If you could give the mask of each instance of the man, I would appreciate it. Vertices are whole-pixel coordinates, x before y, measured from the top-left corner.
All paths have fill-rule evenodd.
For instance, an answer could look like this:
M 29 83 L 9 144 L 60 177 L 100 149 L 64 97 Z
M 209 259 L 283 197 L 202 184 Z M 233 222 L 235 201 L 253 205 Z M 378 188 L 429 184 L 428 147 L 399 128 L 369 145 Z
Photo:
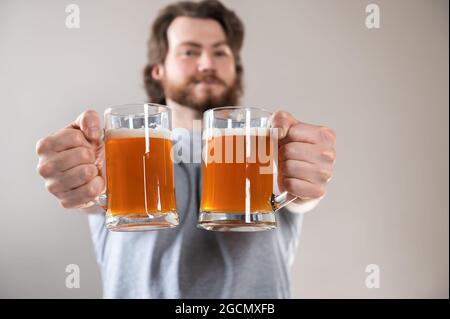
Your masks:
M 109 233 L 104 226 L 104 211 L 97 206 L 85 207 L 105 189 L 104 180 L 96 165 L 104 160 L 100 118 L 95 111 L 86 111 L 65 128 L 40 140 L 36 146 L 39 156 L 38 173 L 45 178 L 48 191 L 56 196 L 61 205 L 66 208 L 78 208 L 88 213 L 97 259 L 102 273 L 104 297 L 109 298 L 289 298 L 289 271 L 297 246 L 303 213 L 313 208 L 324 195 L 327 184 L 331 177 L 335 156 L 335 135 L 330 128 L 302 123 L 288 113 L 280 111 L 273 114 L 273 126 L 280 129 L 279 152 L 281 173 L 278 187 L 300 198 L 279 211 L 277 230 L 252 233 L 211 232 L 196 228 L 200 189 L 200 163 L 180 163 L 175 165 L 176 196 L 180 225 L 176 228 L 153 232 L 131 233 Z M 150 101 L 169 105 L 173 112 L 173 127 L 191 129 L 193 120 L 201 119 L 202 112 L 209 108 L 237 104 L 242 93 L 242 68 L 240 54 L 243 38 L 243 25 L 237 16 L 217 1 L 177 2 L 163 9 L 154 23 L 149 44 L 149 63 L 144 72 L 145 84 Z

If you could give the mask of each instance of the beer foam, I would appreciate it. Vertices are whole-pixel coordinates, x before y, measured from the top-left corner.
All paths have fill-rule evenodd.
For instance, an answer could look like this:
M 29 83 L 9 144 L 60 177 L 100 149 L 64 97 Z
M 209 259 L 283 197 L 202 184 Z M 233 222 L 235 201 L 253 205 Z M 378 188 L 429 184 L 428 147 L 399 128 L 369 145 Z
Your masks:
M 139 129 L 119 128 L 117 129 L 112 129 L 106 130 L 105 136 L 107 140 L 108 139 L 113 138 L 113 139 L 128 138 L 145 138 L 147 133 L 150 138 L 160 138 L 167 139 L 171 140 L 171 132 L 167 129 L 160 128 L 154 129 L 149 129 L 151 128 L 145 129 L 143 128 Z
M 247 130 L 246 128 L 214 128 L 209 130 L 204 131 L 202 137 L 203 140 L 207 139 L 220 137 L 225 136 L 247 136 L 247 134 L 251 136 L 267 136 L 274 135 L 271 132 L 272 128 L 251 128 Z

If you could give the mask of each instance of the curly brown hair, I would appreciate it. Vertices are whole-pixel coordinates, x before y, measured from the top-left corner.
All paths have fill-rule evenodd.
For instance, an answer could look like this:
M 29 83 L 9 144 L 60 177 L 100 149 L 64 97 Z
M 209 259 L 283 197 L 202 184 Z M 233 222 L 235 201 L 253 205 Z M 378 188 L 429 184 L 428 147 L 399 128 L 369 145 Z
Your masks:
M 226 35 L 228 44 L 233 52 L 235 58 L 237 79 L 235 87 L 237 96 L 241 98 L 243 91 L 243 68 L 240 55 L 244 37 L 244 25 L 238 16 L 232 11 L 226 8 L 220 1 L 214 0 L 204 0 L 199 2 L 183 1 L 169 5 L 162 9 L 153 24 L 151 30 L 151 35 L 148 44 L 148 63 L 144 70 L 144 79 L 145 89 L 150 102 L 161 104 L 166 104 L 166 100 L 163 88 L 160 82 L 152 78 L 152 70 L 155 65 L 164 63 L 168 50 L 167 30 L 172 22 L 178 17 L 183 16 L 195 18 L 212 19 L 218 22 L 223 29 Z

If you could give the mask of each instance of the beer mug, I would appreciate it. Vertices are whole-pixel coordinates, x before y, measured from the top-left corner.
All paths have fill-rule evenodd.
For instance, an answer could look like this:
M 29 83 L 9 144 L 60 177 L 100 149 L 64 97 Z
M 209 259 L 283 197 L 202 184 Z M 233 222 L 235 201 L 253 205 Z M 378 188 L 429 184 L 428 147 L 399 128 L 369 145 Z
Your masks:
M 278 195 L 274 194 L 277 188 L 277 166 L 278 158 L 277 130 L 272 128 L 270 123 L 271 113 L 262 109 L 250 107 L 222 107 L 209 110 L 204 113 L 202 141 L 202 192 L 198 227 L 209 230 L 224 231 L 258 231 L 276 228 L 276 211 L 297 198 L 286 192 Z
M 171 157 L 172 142 L 171 135 L 171 110 L 166 106 L 148 103 L 119 106 L 108 108 L 104 114 L 105 127 L 104 132 L 106 172 L 106 193 L 101 195 L 99 200 L 106 210 L 106 228 L 112 231 L 147 231 L 175 227 L 179 222 L 176 207 L 173 161 Z

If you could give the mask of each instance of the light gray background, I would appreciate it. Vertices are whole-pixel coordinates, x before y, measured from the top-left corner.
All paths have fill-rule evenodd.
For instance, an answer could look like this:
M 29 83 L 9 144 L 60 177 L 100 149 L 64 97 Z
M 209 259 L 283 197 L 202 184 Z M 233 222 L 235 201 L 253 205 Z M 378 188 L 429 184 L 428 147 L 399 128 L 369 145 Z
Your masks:
M 235 9 L 245 22 L 247 33 L 243 54 L 246 71 L 246 104 L 288 110 L 304 122 L 327 125 L 336 131 L 338 157 L 328 194 L 318 208 L 306 215 L 298 253 L 292 272 L 293 297 L 301 298 L 448 298 L 448 176 L 448 53 L 448 1 L 375 1 L 381 7 L 381 30 L 368 30 L 365 26 L 365 7 L 371 1 L 287 1 L 252 1 L 226 0 L 226 4 Z M 45 191 L 43 180 L 36 173 L 35 143 L 40 138 L 66 125 L 88 107 L 100 111 L 112 104 L 145 101 L 140 74 L 145 63 L 149 27 L 158 10 L 169 1 L 34 1 L 0 0 L 0 53 L 1 163 L 0 298 L 101 297 L 100 276 L 95 263 L 86 216 L 62 209 L 53 197 Z M 65 5 L 77 3 L 81 10 L 81 30 L 70 30 L 65 27 Z M 73 262 L 81 267 L 81 288 L 68 290 L 65 285 L 65 266 Z M 376 263 L 381 268 L 381 288 L 368 290 L 365 285 L 365 266 Z

